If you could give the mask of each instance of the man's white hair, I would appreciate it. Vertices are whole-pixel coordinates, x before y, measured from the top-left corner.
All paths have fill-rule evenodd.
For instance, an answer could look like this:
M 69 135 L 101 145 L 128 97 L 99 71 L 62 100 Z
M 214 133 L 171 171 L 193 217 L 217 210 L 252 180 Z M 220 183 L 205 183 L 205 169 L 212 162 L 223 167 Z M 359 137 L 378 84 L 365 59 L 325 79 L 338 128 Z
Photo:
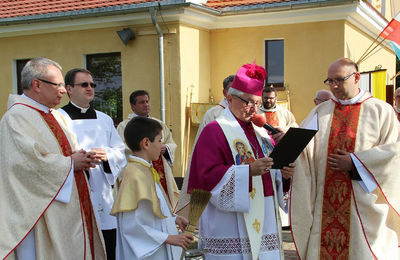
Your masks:
M 241 97 L 244 93 L 245 95 L 245 93 L 241 91 L 231 87 L 230 89 L 229 87 L 229 91 L 228 89 L 227 95 L 236 95 Z

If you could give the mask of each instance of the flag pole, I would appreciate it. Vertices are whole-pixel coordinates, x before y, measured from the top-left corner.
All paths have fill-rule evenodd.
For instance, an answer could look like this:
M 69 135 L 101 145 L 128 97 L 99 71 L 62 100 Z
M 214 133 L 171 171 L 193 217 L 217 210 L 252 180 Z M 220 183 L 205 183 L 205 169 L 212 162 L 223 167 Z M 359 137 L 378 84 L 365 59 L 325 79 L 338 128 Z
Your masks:
M 400 75 L 400 70 L 398 73 L 391 78 L 390 79 L 390 80 L 394 80 L 396 77 Z
M 380 42 L 367 53 L 366 52 L 363 54 L 366 54 L 361 57 L 360 58 L 356 63 L 359 64 L 366 59 L 369 54 L 373 52 L 376 48 L 382 44 L 385 39 L 384 37 Z
M 370 51 L 369 50 L 372 46 L 378 39 L 380 37 L 380 33 L 370 45 L 365 52 L 364 52 L 356 63 L 358 64 L 366 58 L 364 57 L 371 53 L 374 49 L 382 43 L 384 39 L 376 46 Z

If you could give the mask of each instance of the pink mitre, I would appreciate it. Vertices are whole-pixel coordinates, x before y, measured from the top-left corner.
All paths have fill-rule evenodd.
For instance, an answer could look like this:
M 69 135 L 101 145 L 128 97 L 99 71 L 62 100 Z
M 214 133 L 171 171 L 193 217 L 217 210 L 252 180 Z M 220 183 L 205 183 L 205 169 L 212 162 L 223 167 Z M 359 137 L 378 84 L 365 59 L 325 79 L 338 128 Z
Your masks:
M 262 93 L 266 76 L 267 76 L 267 72 L 263 67 L 259 66 L 255 64 L 246 64 L 241 67 L 236 74 L 231 87 L 243 92 L 254 95 L 258 96 L 262 96 Z

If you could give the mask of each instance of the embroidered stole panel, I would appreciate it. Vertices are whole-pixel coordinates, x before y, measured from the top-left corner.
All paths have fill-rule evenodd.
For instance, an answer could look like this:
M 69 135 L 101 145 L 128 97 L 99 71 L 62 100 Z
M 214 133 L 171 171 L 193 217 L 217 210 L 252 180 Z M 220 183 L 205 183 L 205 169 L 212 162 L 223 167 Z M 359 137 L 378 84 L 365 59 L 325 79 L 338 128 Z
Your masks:
M 162 157 L 162 155 L 160 155 L 158 159 L 156 161 L 152 161 L 153 167 L 157 172 L 159 176 L 160 180 L 159 181 L 160 184 L 163 189 L 167 199 L 168 199 L 170 205 L 171 204 L 172 206 L 172 202 L 170 196 L 169 198 L 169 193 L 165 176 L 165 171 L 163 162 Z
M 266 122 L 270 124 L 270 125 L 275 127 L 279 126 L 279 120 L 277 112 L 273 111 L 275 112 L 264 112 L 266 118 Z
M 350 175 L 346 172 L 333 171 L 327 164 L 326 168 L 323 200 L 321 226 L 320 249 L 320 259 L 349 259 L 350 247 L 351 213 L 352 189 Z M 361 104 L 343 106 L 339 104 L 336 104 L 333 115 L 330 131 L 328 149 L 328 156 L 333 153 L 337 153 L 337 149 L 341 149 L 350 153 L 354 151 Z
M 74 174 L 75 180 L 77 187 L 81 208 L 83 215 L 84 219 L 83 223 L 87 230 L 90 244 L 91 255 L 93 260 L 95 259 L 94 246 L 94 229 L 93 225 L 94 219 L 89 191 L 86 179 L 83 171 L 75 171 Z M 57 121 L 51 113 L 46 114 L 42 111 L 39 111 L 41 115 L 53 133 L 59 144 L 63 153 L 63 155 L 68 156 L 72 155 L 72 150 L 68 140 L 63 130 L 60 126 Z M 84 228 L 84 234 L 86 233 Z M 86 244 L 85 247 L 86 250 Z

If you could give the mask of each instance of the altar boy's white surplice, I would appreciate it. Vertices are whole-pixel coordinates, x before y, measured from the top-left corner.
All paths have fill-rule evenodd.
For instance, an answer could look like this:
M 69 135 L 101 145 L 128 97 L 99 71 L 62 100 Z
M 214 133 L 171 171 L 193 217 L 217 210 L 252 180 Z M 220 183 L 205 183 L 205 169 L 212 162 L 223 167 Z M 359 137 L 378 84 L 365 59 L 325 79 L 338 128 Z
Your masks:
M 150 164 L 141 158 L 133 156 L 129 156 L 128 161 L 128 165 L 124 172 L 121 188 L 114 204 L 112 214 L 116 215 L 118 224 L 117 233 L 117 244 L 116 253 L 117 259 L 123 260 L 127 259 L 131 260 L 140 259 L 156 260 L 160 259 L 171 260 L 179 259 L 182 252 L 182 248 L 165 243 L 168 235 L 177 235 L 178 233 L 175 222 L 176 218 L 171 212 L 170 206 L 166 200 L 164 193 L 158 182 L 154 182 Z

